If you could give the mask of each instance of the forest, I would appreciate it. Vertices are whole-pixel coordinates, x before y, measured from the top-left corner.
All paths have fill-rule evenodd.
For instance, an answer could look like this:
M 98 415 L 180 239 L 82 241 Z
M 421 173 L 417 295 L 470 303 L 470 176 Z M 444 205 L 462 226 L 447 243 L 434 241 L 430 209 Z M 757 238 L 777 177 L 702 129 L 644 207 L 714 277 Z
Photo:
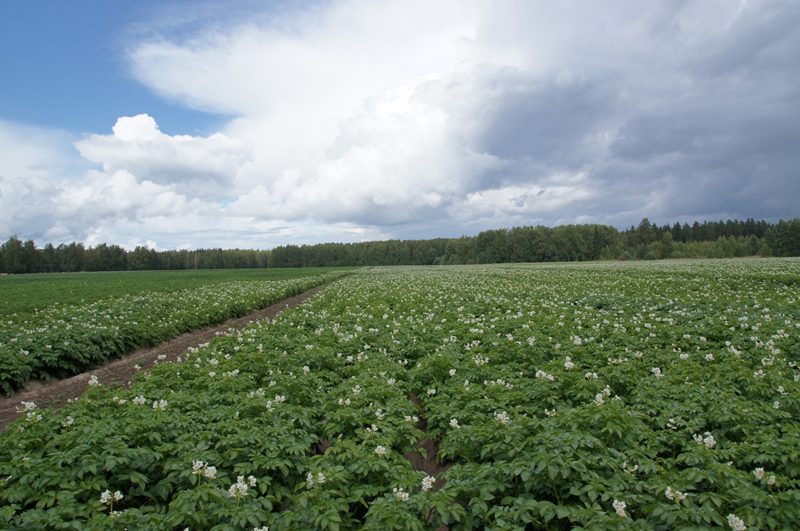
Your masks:
M 117 245 L 100 244 L 92 248 L 75 242 L 55 246 L 49 243 L 38 249 L 33 240 L 23 241 L 14 236 L 0 246 L 0 274 L 96 271 L 267 268 L 397 265 L 435 265 L 612 260 L 649 260 L 679 258 L 726 258 L 750 256 L 800 256 L 800 218 L 772 223 L 750 219 L 712 222 L 657 225 L 645 218 L 639 224 L 623 231 L 611 226 L 592 224 L 555 226 L 527 226 L 485 231 L 473 236 L 419 240 L 395 240 L 352 243 L 326 243 L 311 245 L 286 245 L 267 250 L 220 249 L 172 250 L 159 251 L 142 246 L 129 251 Z

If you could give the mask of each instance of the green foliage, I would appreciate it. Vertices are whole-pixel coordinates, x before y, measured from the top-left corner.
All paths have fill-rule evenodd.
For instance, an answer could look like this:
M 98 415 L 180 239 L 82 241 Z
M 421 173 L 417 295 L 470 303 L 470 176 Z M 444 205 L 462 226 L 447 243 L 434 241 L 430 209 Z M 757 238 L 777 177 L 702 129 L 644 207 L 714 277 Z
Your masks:
M 78 306 L 98 301 L 157 292 L 170 293 L 230 282 L 287 280 L 325 274 L 336 270 L 328 268 L 306 268 L 302 269 L 228 269 L 212 270 L 99 272 L 55 275 L 40 274 L 0 276 L 0 316 L 6 316 L 11 319 L 26 319 L 40 311 L 53 306 Z
M 338 280 L 308 303 L 282 314 L 274 323 L 258 323 L 156 366 L 128 391 L 92 386 L 84 397 L 63 410 L 41 411 L 32 406 L 0 436 L 0 521 L 5 527 L 31 529 L 213 529 L 428 530 L 529 529 L 534 530 L 727 529 L 729 514 L 742 519 L 749 529 L 794 529 L 800 527 L 800 392 L 797 260 L 775 259 L 754 261 L 640 262 L 579 265 L 376 269 Z M 422 481 L 426 474 L 413 468 L 408 454 L 426 435 L 438 444 L 439 490 Z M 112 507 L 100 500 L 104 491 L 123 495 Z M 248 487 L 243 495 L 232 496 L 236 484 Z
M 95 367 L 104 362 L 146 346 L 153 346 L 187 331 L 222 322 L 232 317 L 238 317 L 342 276 L 343 272 L 333 272 L 328 274 L 282 281 L 227 282 L 171 292 L 152 292 L 99 301 L 78 306 L 55 305 L 38 312 L 28 318 L 10 315 L 0 322 L 0 389 L 9 395 L 32 379 L 70 376 Z

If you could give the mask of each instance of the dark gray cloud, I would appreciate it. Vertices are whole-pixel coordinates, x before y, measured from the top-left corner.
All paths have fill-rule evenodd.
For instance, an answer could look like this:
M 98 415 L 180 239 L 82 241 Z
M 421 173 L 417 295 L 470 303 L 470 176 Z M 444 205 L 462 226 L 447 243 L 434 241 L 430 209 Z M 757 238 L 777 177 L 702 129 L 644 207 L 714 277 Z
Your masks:
M 476 139 L 474 149 L 509 160 L 538 162 L 557 166 L 574 167 L 582 165 L 591 154 L 585 152 L 585 143 L 588 137 L 602 129 L 605 122 L 614 115 L 620 85 L 612 79 L 580 79 L 561 82 L 551 78 L 538 79 L 517 73 L 513 75 L 503 72 L 490 81 L 493 85 L 492 95 L 486 99 L 482 119 L 483 127 Z

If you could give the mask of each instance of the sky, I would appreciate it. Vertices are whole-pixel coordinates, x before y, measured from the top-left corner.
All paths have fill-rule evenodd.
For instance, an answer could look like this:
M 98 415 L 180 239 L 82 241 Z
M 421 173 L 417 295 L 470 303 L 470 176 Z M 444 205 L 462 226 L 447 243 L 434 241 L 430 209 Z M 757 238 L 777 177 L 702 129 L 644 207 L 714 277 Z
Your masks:
M 164 249 L 231 248 L 270 249 L 280 245 L 453 237 L 515 226 L 599 223 L 624 229 L 646 218 L 657 224 L 754 218 L 773 222 L 800 216 L 800 3 L 793 0 L 677 0 L 631 1 L 447 0 L 163 1 L 54 0 L 0 3 L 0 242 L 14 236 L 37 244 L 78 242 Z

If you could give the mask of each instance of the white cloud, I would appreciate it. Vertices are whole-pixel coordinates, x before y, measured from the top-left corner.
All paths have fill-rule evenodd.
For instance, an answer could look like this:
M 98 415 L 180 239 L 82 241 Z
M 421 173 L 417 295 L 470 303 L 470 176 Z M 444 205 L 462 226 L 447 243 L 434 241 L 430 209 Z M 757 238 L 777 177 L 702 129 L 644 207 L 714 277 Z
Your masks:
M 163 24 L 130 45 L 130 68 L 136 79 L 165 98 L 195 109 L 233 115 L 222 131 L 206 137 L 164 134 L 148 114 L 119 118 L 111 134 L 90 134 L 75 144 L 81 156 L 103 170 L 73 172 L 68 180 L 30 161 L 48 159 L 46 143 L 22 143 L 14 161 L 0 162 L 2 198 L 13 212 L 0 212 L 0 229 L 30 222 L 33 234 L 135 243 L 151 239 L 160 246 L 270 247 L 278 244 L 394 237 L 428 237 L 533 223 L 601 222 L 627 226 L 646 216 L 661 222 L 726 212 L 735 217 L 787 217 L 800 199 L 796 147 L 800 109 L 796 104 L 800 75 L 800 7 L 758 0 L 737 4 L 720 0 L 632 4 L 618 0 L 595 4 L 577 2 L 446 0 L 338 0 L 306 7 L 226 18 L 227 3 L 192 20 L 187 31 Z M 10 193 L 48 211 L 35 220 L 6 201 Z M 38 146 L 26 156 L 25 145 Z
M 134 175 L 126 170 L 118 170 L 111 174 L 100 172 L 88 172 L 82 182 L 74 183 L 60 191 L 54 200 L 55 208 L 60 215 L 72 218 L 81 217 L 90 222 L 110 217 L 126 217 L 137 219 L 159 216 L 167 217 L 187 214 L 200 208 L 200 200 L 187 200 L 186 196 L 175 191 L 169 187 L 146 180 L 139 182 Z
M 170 136 L 161 132 L 155 120 L 145 113 L 136 116 L 119 118 L 112 129 L 113 135 L 90 134 L 74 145 L 86 160 L 102 165 L 104 171 L 110 175 L 122 170 L 129 172 L 141 181 L 148 180 L 159 184 L 179 183 L 184 185 L 186 192 L 204 196 L 217 190 L 213 184 L 229 184 L 241 166 L 251 158 L 252 145 L 245 140 L 231 138 L 221 133 L 215 133 L 206 138 L 183 135 Z
M 73 139 L 70 134 L 64 131 L 35 127 L 0 120 L 0 148 L 3 152 L 0 156 L 0 235 L 10 236 L 17 234 L 23 238 L 29 238 L 41 233 L 39 219 L 50 215 L 52 208 L 51 198 L 53 184 L 63 180 L 62 175 L 76 171 L 85 166 L 68 154 Z

